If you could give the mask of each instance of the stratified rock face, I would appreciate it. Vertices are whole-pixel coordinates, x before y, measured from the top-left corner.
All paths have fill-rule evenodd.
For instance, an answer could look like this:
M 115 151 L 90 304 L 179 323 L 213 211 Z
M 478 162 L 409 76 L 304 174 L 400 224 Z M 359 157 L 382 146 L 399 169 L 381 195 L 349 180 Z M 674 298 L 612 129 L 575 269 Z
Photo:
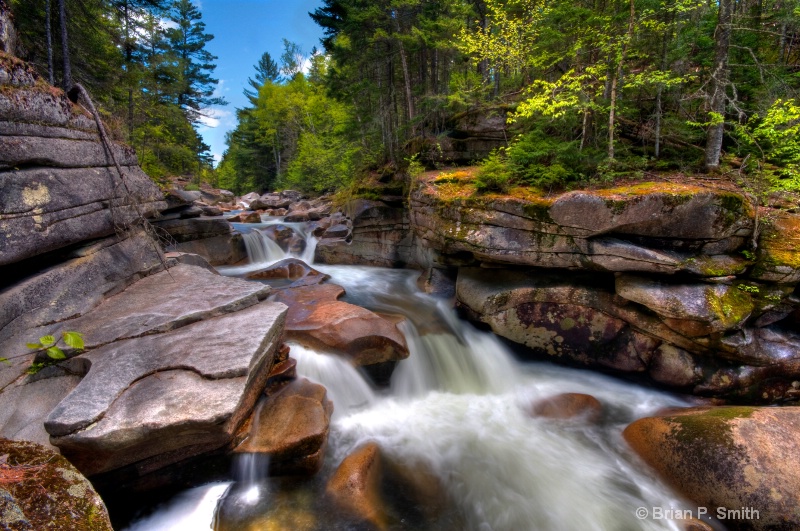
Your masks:
M 283 289 L 271 298 L 290 307 L 286 324 L 287 338 L 300 342 L 309 346 L 346 355 L 357 365 L 370 365 L 390 361 L 397 361 L 408 357 L 408 349 L 404 339 L 395 324 L 364 308 L 336 300 L 345 292 L 341 287 L 329 284 Z
M 256 411 L 250 428 L 250 434 L 246 440 L 236 448 L 236 452 L 267 454 L 270 458 L 270 473 L 278 475 L 310 475 L 315 473 L 321 468 L 325 453 L 333 404 L 327 397 L 326 389 L 303 378 L 292 381 L 283 388 L 266 398 Z
M 42 446 L 29 442 L 0 439 L 0 528 L 13 531 L 58 530 L 113 531 L 107 511 L 100 497 L 94 490 L 90 482 L 84 477 L 63 457 Z
M 414 237 L 409 224 L 408 211 L 401 207 L 390 206 L 381 201 L 358 199 L 347 205 L 345 209 L 351 219 L 352 233 L 345 232 L 346 223 L 337 223 L 329 234 L 325 233 L 316 248 L 315 261 L 322 263 L 371 265 L 381 267 L 400 267 L 416 263 Z
M 615 271 L 638 271 L 669 274 L 683 271 L 697 276 L 714 277 L 743 273 L 747 265 L 746 259 L 732 253 L 741 247 L 753 228 L 753 210 L 743 196 L 728 191 L 712 191 L 698 186 L 650 183 L 607 190 L 572 192 L 549 198 L 531 197 L 526 199 L 481 197 L 447 199 L 441 196 L 435 182 L 423 180 L 411 195 L 411 225 L 424 246 L 441 256 L 435 261 L 445 265 L 461 265 L 468 261 L 545 267 Z
M 0 266 L 12 263 L 87 240 L 112 235 L 116 229 L 140 217 L 151 217 L 166 206 L 160 191 L 138 166 L 134 151 L 117 143 L 113 147 L 117 162 L 122 166 L 123 178 L 117 173 L 111 157 L 100 142 L 94 121 L 80 108 L 72 104 L 60 90 L 50 87 L 33 76 L 26 77 L 19 74 L 22 66 L 13 60 L 0 61 L 0 80 L 3 84 L 0 93 L 0 170 L 0 240 Z
M 667 417 L 639 419 L 625 429 L 624 437 L 637 453 L 685 496 L 701 507 L 708 507 L 710 516 L 716 516 L 718 508 L 732 511 L 724 523 L 738 529 L 794 530 L 800 528 L 800 468 L 797 463 L 798 445 L 796 434 L 800 428 L 800 407 L 768 408 L 722 407 L 690 409 Z
M 207 270 L 190 266 L 179 266 L 153 276 L 110 299 L 82 319 L 89 345 L 102 345 L 78 356 L 89 363 L 88 373 L 48 416 L 44 426 L 55 445 L 88 476 L 146 461 L 147 469 L 154 469 L 226 445 L 252 408 L 267 379 L 283 327 L 285 306 L 258 302 L 266 287 L 216 275 Z M 189 281 L 199 283 L 195 293 L 187 294 L 184 290 Z M 105 318 L 119 314 L 118 328 Z M 75 322 L 65 322 L 62 326 L 72 329 Z
M 456 289 L 457 301 L 470 318 L 489 324 L 495 333 L 564 362 L 646 374 L 656 382 L 702 395 L 726 397 L 753 402 L 768 402 L 796 396 L 799 391 L 794 384 L 800 377 L 797 354 L 800 350 L 800 336 L 784 320 L 759 327 L 754 325 L 787 295 L 785 287 L 756 286 L 752 283 L 721 284 L 658 280 L 640 275 L 619 275 L 615 280 L 611 275 L 561 272 L 551 270 L 525 271 L 475 268 L 460 268 Z
M 220 217 L 180 217 L 176 219 L 170 219 L 171 215 L 166 215 L 164 220 L 155 221 L 154 225 L 164 232 L 171 241 L 168 250 L 172 251 L 199 254 L 208 260 L 211 265 L 226 265 L 238 262 L 246 258 L 246 251 L 241 235 L 233 231 L 228 221 Z

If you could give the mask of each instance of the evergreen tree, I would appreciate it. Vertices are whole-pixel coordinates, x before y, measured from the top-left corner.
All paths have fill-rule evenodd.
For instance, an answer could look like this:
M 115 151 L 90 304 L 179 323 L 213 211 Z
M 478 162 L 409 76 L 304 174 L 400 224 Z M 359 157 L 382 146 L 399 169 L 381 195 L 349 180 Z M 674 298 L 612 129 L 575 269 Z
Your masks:
M 258 98 L 258 92 L 261 86 L 268 82 L 276 83 L 280 81 L 281 77 L 280 73 L 280 69 L 276 63 L 268 52 L 264 52 L 258 63 L 255 66 L 256 72 L 255 79 L 248 77 L 248 84 L 250 88 L 245 88 L 243 92 L 253 106 Z
M 174 100 L 184 111 L 192 123 L 198 123 L 207 107 L 227 104 L 224 98 L 213 96 L 218 80 L 213 78 L 212 74 L 216 67 L 214 62 L 217 58 L 205 48 L 206 44 L 213 39 L 213 35 L 205 33 L 205 25 L 202 21 L 202 14 L 191 0 L 175 0 L 169 11 L 168 17 L 177 27 L 167 29 L 166 34 L 178 68 L 178 74 L 172 96 Z

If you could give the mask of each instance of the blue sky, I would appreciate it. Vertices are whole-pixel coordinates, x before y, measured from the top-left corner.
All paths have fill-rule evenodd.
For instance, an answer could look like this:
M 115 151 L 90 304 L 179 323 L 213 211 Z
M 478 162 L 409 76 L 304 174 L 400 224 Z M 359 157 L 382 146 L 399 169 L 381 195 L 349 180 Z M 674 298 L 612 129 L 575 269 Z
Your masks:
M 201 8 L 207 32 L 216 37 L 207 44 L 207 49 L 218 57 L 214 75 L 220 82 L 216 90 L 230 103 L 224 107 L 213 109 L 211 118 L 205 121 L 215 127 L 201 126 L 200 132 L 206 143 L 210 145 L 212 154 L 218 159 L 225 150 L 225 133 L 236 126 L 235 109 L 246 106 L 247 101 L 242 92 L 247 83 L 247 79 L 255 75 L 254 66 L 265 51 L 269 52 L 274 60 L 278 61 L 283 50 L 282 39 L 286 38 L 299 44 L 307 55 L 313 46 L 321 47 L 319 41 L 322 36 L 322 31 L 307 14 L 321 5 L 321 0 L 195 0 L 195 4 Z

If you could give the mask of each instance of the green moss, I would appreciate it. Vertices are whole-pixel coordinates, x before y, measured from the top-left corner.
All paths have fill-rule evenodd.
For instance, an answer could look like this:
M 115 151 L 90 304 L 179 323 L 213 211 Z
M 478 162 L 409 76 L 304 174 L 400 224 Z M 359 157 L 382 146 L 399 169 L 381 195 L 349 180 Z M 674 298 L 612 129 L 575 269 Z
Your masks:
M 669 417 L 669 421 L 677 425 L 677 429 L 673 433 L 674 437 L 683 445 L 690 445 L 701 440 L 703 445 L 708 441 L 732 450 L 735 449 L 732 434 L 732 421 L 738 418 L 748 418 L 756 411 L 756 407 L 736 406 L 726 406 L 722 407 L 716 407 L 702 413 Z
M 755 306 L 752 298 L 750 294 L 737 289 L 727 289 L 722 296 L 718 296 L 713 288 L 709 288 L 705 291 L 707 303 L 719 321 L 727 328 L 733 327 L 745 320 L 751 313 Z
M 528 201 L 523 203 L 522 208 L 526 216 L 536 221 L 548 223 L 553 223 L 549 210 L 552 204 L 550 201 Z

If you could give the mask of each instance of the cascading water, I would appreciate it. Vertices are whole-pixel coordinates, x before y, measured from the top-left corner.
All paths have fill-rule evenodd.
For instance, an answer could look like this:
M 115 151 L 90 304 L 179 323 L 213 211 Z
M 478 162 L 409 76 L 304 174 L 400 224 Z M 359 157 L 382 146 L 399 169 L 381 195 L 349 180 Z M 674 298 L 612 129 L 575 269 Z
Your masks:
M 292 344 L 291 355 L 297 360 L 298 374 L 325 385 L 334 404 L 326 467 L 311 483 L 317 486 L 282 495 L 270 493 L 254 510 L 293 511 L 302 506 L 302 514 L 288 519 L 287 527 L 245 527 L 241 529 L 345 530 L 323 515 L 327 509 L 318 505 L 325 474 L 356 448 L 368 441 L 377 442 L 382 453 L 398 463 L 436 475 L 459 518 L 416 527 L 396 521 L 388 529 L 471 530 L 480 531 L 555 530 L 637 530 L 680 529 L 671 520 L 639 520 L 635 512 L 638 507 L 685 508 L 684 503 L 648 473 L 628 449 L 620 434 L 628 423 L 664 408 L 688 405 L 680 398 L 593 373 L 541 363 L 519 363 L 496 337 L 462 322 L 443 303 L 419 292 L 413 282 L 414 272 L 350 266 L 316 266 L 346 288 L 348 300 L 372 309 L 407 315 L 407 322 L 401 325 L 410 350 L 410 358 L 398 363 L 388 390 L 375 391 L 360 372 L 340 358 Z M 595 423 L 537 418 L 530 414 L 534 402 L 566 392 L 591 394 L 605 406 L 601 420 Z M 189 505 L 183 497 L 147 520 L 154 529 L 161 529 L 158 517 L 169 520 Z M 205 504 L 196 510 L 208 519 L 195 529 L 211 529 L 212 521 Z M 260 478 L 239 477 L 233 488 L 243 493 L 247 481 L 260 482 Z M 217 485 L 185 494 L 195 498 L 210 495 Z M 242 504 L 225 507 L 225 512 L 244 510 Z M 320 517 L 305 517 L 315 510 Z
M 286 257 L 287 253 L 273 240 L 264 233 L 257 229 L 242 234 L 250 264 L 264 265 L 273 263 Z

